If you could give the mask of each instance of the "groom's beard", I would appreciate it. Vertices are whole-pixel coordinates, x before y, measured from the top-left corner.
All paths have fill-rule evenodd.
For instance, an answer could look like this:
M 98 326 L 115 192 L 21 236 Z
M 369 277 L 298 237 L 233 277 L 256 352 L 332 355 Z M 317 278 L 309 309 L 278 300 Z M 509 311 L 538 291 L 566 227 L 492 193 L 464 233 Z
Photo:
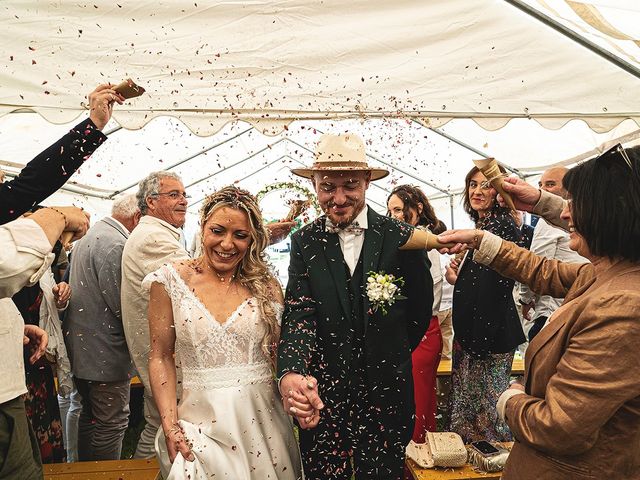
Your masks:
M 364 208 L 366 206 L 365 199 L 355 198 L 338 206 L 332 201 L 328 202 L 324 210 L 325 213 L 334 225 L 340 228 L 344 228 L 350 225 L 353 221 L 360 213 Z

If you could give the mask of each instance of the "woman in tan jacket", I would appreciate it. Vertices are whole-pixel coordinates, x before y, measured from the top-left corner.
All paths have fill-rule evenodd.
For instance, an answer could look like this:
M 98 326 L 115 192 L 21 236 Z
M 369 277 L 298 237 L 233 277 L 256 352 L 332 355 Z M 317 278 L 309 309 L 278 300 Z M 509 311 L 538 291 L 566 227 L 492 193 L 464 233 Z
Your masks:
M 486 232 L 467 230 L 445 233 L 439 237 L 444 242 L 460 242 L 449 253 L 454 253 L 466 247 L 476 249 L 474 259 L 489 266 L 504 275 L 526 284 L 536 293 L 565 298 L 564 302 L 528 347 L 524 385 L 515 384 L 503 393 L 498 402 L 498 411 L 504 417 L 516 440 L 502 478 L 519 480 L 640 479 L 640 254 L 640 146 L 625 150 L 618 145 L 600 156 L 571 169 L 562 181 L 570 196 L 568 203 L 553 194 L 539 191 L 519 180 L 509 178 L 505 188 L 514 198 L 516 208 L 537 213 L 555 225 L 565 227 L 570 233 L 570 248 L 591 261 L 586 264 L 567 264 L 538 256 Z

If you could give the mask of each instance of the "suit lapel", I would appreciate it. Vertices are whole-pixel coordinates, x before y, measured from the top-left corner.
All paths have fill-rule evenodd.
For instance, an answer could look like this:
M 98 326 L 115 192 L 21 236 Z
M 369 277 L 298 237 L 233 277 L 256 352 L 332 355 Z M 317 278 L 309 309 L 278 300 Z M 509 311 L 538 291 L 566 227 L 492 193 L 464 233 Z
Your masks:
M 363 246 L 363 250 L 361 254 L 363 261 L 363 273 L 365 293 L 364 304 L 364 310 L 365 316 L 364 321 L 365 335 L 368 324 L 370 315 L 368 313 L 371 309 L 369 300 L 366 294 L 366 280 L 369 272 L 377 272 L 384 238 L 383 229 L 381 225 L 384 218 L 369 207 L 367 216 L 368 222 L 368 226 L 365 232 L 365 236 Z
M 338 233 L 327 233 L 324 229 L 324 220 L 319 226 L 319 230 L 317 233 L 320 243 L 325 245 L 324 250 L 325 259 L 326 261 L 335 286 L 339 301 L 347 318 L 351 318 L 351 307 L 348 298 L 348 291 L 346 273 L 346 266 L 342 252 L 339 243 Z

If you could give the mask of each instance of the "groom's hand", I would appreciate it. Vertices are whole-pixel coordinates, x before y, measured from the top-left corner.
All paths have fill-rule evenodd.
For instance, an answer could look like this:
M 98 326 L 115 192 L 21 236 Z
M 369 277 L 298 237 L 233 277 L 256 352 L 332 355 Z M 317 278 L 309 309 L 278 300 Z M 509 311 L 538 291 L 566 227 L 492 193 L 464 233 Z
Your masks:
M 280 386 L 280 392 L 282 396 L 284 409 L 298 420 L 300 428 L 305 429 L 313 428 L 318 425 L 320 418 L 320 410 L 325 407 L 318 393 L 318 389 L 317 380 L 310 376 L 304 376 L 297 373 L 289 372 L 281 379 Z

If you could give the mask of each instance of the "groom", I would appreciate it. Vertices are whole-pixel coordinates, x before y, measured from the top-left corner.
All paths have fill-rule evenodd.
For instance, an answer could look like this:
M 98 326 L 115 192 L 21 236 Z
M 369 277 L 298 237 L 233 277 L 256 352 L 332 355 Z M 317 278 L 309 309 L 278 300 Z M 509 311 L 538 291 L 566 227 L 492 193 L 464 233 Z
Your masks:
M 358 136 L 348 133 L 340 135 L 324 135 L 318 145 L 315 164 L 309 169 L 292 169 L 293 174 L 312 180 L 320 204 L 325 214 L 293 235 L 289 273 L 278 358 L 279 387 L 286 410 L 297 418 L 300 428 L 300 445 L 307 479 L 351 479 L 354 468 L 356 479 L 394 480 L 402 478 L 405 448 L 412 435 L 414 407 L 411 354 L 422 338 L 429 323 L 433 298 L 429 264 L 425 251 L 401 251 L 397 248 L 407 241 L 411 228 L 391 218 L 379 215 L 365 204 L 365 194 L 370 182 L 385 177 L 389 171 L 368 167 L 363 142 Z M 405 282 L 400 291 L 405 298 L 385 307 L 387 314 L 371 305 L 366 292 L 367 278 L 371 272 L 391 274 Z M 312 414 L 307 413 L 310 403 L 313 407 Z

